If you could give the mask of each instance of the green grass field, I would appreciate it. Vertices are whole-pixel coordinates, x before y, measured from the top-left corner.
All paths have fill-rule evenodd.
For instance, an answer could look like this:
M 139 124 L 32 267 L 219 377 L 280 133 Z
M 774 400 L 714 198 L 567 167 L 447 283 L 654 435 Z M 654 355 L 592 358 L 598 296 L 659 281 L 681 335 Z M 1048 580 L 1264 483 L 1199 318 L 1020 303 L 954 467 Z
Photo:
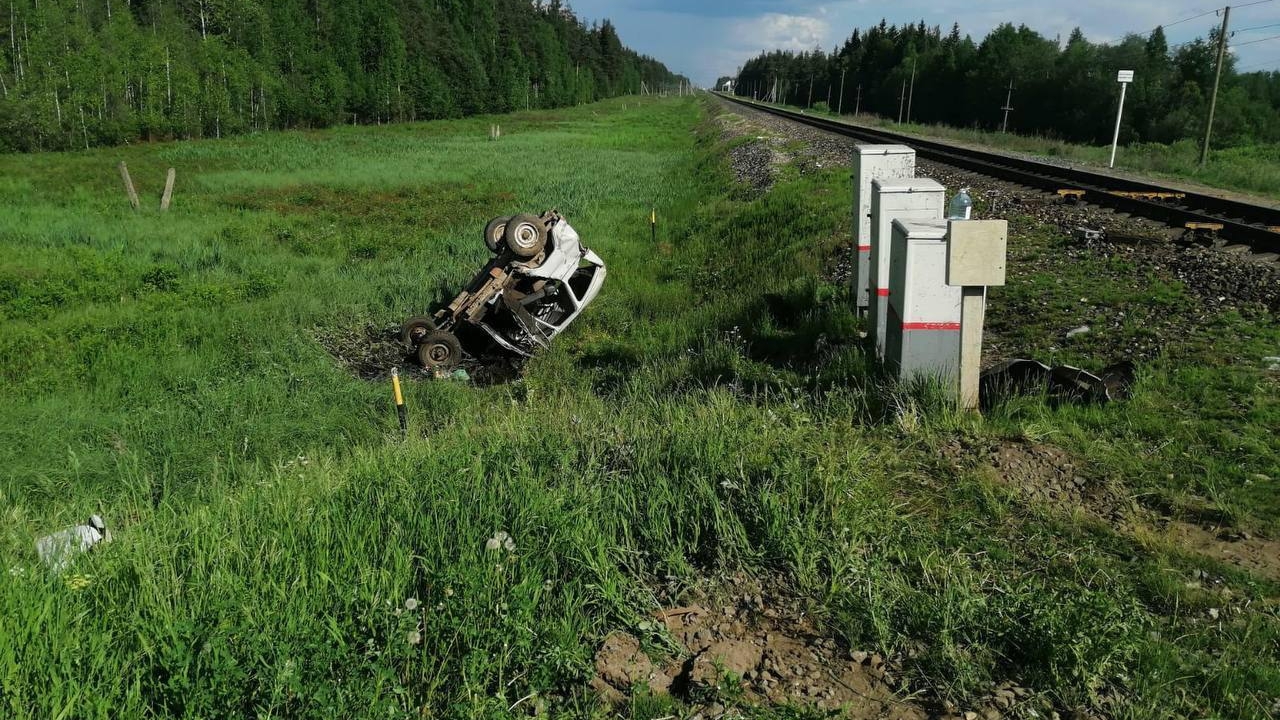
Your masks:
M 398 717 L 689 717 L 680 699 L 653 698 L 610 710 L 588 688 L 599 640 L 612 629 L 630 630 L 656 653 L 671 646 L 646 618 L 658 607 L 657 586 L 689 587 L 737 572 L 784 585 L 832 639 L 902 659 L 903 692 L 964 707 L 1002 679 L 1033 688 L 1039 703 L 1014 712 L 1128 718 L 1274 718 L 1280 710 L 1280 581 L 1184 548 L 1155 526 L 1115 526 L 1082 509 L 1028 501 L 979 462 L 953 462 L 948 447 L 1050 442 L 1074 456 L 1108 487 L 1179 514 L 1194 506 L 1263 536 L 1280 529 L 1277 375 L 1255 365 L 1202 362 L 1210 351 L 1243 356 L 1280 345 L 1275 318 L 1222 316 L 1217 331 L 1144 368 L 1132 402 L 1101 407 L 1053 407 L 1040 397 L 1015 401 L 980 419 L 956 413 L 927 388 L 895 388 L 867 366 L 846 291 L 820 279 L 829 256 L 847 241 L 848 169 L 781 169 L 777 184 L 761 197 L 735 187 L 708 101 L 628 98 L 563 111 L 375 128 L 349 128 L 61 154 L 0 157 L 0 513 L 0 716 L 17 718 Z M 405 384 L 412 432 L 401 440 L 387 382 L 362 381 L 333 359 L 320 340 L 399 323 L 465 281 L 487 257 L 479 231 L 490 216 L 557 206 L 610 267 L 600 299 L 514 382 L 487 387 L 417 378 Z M 116 538 L 57 575 L 37 563 L 32 539 L 95 513 L 105 516 Z M 143 212 L 129 211 L 114 165 L 124 158 L 146 198 Z M 176 206 L 166 216 L 153 208 L 166 167 L 178 168 Z M 743 707 L 750 718 L 828 717 L 804 707 Z M 1051 296 L 1048 270 L 1002 292 Z M 1035 237 L 1013 254 L 1029 263 L 1052 243 Z M 514 538 L 514 551 L 484 548 L 498 530 Z M 658 245 L 648 238 L 651 207 L 660 219 Z M 493 121 L 503 123 L 502 141 L 486 139 Z

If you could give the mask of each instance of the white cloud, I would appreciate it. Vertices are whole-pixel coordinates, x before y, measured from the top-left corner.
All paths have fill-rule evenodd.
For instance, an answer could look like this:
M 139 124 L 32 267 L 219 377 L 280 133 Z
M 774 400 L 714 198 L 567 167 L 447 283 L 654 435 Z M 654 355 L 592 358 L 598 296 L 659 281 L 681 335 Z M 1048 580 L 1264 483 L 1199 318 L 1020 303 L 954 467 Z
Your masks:
M 734 39 L 735 49 L 760 48 L 800 51 L 812 49 L 825 43 L 830 30 L 828 22 L 813 16 L 768 13 L 757 17 L 737 20 L 731 23 L 730 37 Z

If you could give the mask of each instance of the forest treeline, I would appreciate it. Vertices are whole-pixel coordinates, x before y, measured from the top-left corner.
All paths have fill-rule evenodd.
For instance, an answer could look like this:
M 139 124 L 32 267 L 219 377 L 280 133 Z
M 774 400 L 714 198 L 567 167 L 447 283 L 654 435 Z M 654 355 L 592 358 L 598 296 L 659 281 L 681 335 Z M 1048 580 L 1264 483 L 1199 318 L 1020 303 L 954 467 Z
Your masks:
M 736 94 L 766 98 L 776 86 L 778 101 L 798 105 L 829 103 L 832 110 L 869 112 L 893 119 L 909 114 L 910 121 L 992 129 L 1000 129 L 1012 83 L 1009 130 L 1087 143 L 1109 143 L 1113 132 L 1118 93 L 1117 70 L 1135 70 L 1136 80 L 1128 89 L 1121 141 L 1173 142 L 1202 136 L 1214 78 L 1217 49 L 1216 34 L 1171 48 L 1161 27 L 1144 36 L 1129 34 L 1116 44 L 1092 44 L 1077 28 L 1065 42 L 1045 37 L 1024 26 L 1000 25 L 978 44 L 954 26 L 948 34 L 922 23 L 896 26 L 882 22 L 876 27 L 856 31 L 834 52 L 767 52 L 745 63 L 736 79 Z M 1229 52 L 1224 67 L 1214 129 L 1215 147 L 1280 141 L 1280 72 L 1237 73 Z
M 0 151 L 74 148 L 146 139 L 209 137 L 257 130 L 426 119 L 569 105 L 683 82 L 659 62 L 624 47 L 610 21 L 588 26 L 557 0 L 132 0 L 8 0 L 0 20 Z

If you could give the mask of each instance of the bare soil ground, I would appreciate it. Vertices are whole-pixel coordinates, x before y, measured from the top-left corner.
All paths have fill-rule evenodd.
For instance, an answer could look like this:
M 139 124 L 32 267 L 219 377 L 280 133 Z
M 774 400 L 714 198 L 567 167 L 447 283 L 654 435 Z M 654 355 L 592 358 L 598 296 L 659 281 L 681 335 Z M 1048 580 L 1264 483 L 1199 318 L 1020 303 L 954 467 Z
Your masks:
M 804 603 L 790 593 L 782 578 L 760 580 L 739 574 L 706 582 L 705 586 L 675 593 L 659 588 L 656 593 L 667 605 L 638 627 L 649 637 L 675 643 L 673 648 L 659 641 L 643 642 L 630 632 L 616 631 L 606 636 L 595 655 L 592 686 L 602 699 L 619 706 L 639 696 L 673 696 L 691 705 L 694 719 L 736 718 L 756 706 L 803 708 L 820 716 L 856 720 L 978 720 L 997 720 L 1003 717 L 1075 718 L 1089 720 L 1091 715 L 1055 708 L 1045 695 L 1008 679 L 994 684 L 968 708 L 962 708 L 921 691 L 909 692 L 900 679 L 900 670 L 913 652 L 894 658 L 846 646 L 806 612 Z
M 1026 502 L 1057 512 L 1083 512 L 1119 531 L 1151 541 L 1167 543 L 1272 580 L 1280 581 L 1280 541 L 1224 526 L 1209 515 L 1194 522 L 1168 517 L 1155 508 L 1146 508 L 1129 496 L 1118 482 L 1094 476 L 1087 463 L 1053 444 L 1004 442 L 976 445 L 957 440 L 943 449 L 943 456 L 957 471 L 976 468 L 1000 484 L 1012 489 Z

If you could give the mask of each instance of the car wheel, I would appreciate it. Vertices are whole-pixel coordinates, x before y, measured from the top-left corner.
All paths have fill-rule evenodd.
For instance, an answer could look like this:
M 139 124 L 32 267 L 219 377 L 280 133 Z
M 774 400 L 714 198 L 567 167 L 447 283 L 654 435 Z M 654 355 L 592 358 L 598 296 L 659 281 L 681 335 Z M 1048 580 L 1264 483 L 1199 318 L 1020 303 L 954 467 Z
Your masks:
M 505 231 L 507 224 L 511 218 L 507 217 L 496 217 L 489 221 L 484 230 L 484 242 L 487 248 L 493 253 L 497 254 L 504 243 Z
M 545 246 L 547 238 L 547 228 L 540 217 L 529 214 L 521 214 L 513 217 L 507 222 L 504 233 L 504 241 L 514 254 L 523 258 L 532 258 L 539 254 Z
M 403 343 L 411 347 L 416 347 L 429 335 L 437 330 L 433 319 L 425 316 L 415 316 L 404 322 L 401 329 L 401 339 Z
M 462 351 L 460 343 L 457 337 L 451 333 L 444 331 L 435 331 L 428 335 L 418 347 L 418 358 L 424 368 L 435 371 L 446 371 L 454 368 L 459 365 L 462 359 Z

